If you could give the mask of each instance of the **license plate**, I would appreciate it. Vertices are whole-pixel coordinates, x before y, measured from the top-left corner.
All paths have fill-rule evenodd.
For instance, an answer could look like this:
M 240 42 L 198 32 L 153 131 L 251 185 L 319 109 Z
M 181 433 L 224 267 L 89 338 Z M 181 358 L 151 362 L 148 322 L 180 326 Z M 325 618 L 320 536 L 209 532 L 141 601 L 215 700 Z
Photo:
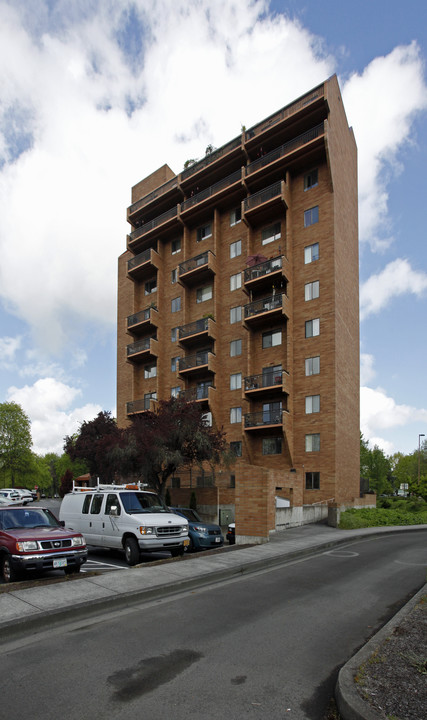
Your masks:
M 220 541 L 221 543 L 221 539 L 220 537 L 216 537 L 215 540 L 215 542 L 219 543 Z
M 186 539 L 184 539 L 183 545 L 186 546 L 188 546 L 190 542 L 188 538 Z
M 65 558 L 61 559 L 54 559 L 53 562 L 53 568 L 59 568 L 66 567 L 67 565 L 67 559 Z

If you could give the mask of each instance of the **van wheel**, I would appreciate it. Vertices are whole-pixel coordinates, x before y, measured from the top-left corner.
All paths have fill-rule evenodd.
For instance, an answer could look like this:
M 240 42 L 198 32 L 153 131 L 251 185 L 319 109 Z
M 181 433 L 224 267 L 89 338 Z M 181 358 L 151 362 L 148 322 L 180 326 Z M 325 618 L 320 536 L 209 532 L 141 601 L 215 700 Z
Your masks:
M 1 560 L 1 567 L 3 578 L 5 583 L 9 583 L 13 582 L 17 579 L 17 575 L 16 571 L 12 568 L 10 558 L 8 554 L 4 554 Z
M 133 537 L 128 537 L 125 541 L 124 546 L 125 554 L 128 565 L 133 566 L 137 564 L 139 560 L 140 554 L 139 546 L 137 540 Z

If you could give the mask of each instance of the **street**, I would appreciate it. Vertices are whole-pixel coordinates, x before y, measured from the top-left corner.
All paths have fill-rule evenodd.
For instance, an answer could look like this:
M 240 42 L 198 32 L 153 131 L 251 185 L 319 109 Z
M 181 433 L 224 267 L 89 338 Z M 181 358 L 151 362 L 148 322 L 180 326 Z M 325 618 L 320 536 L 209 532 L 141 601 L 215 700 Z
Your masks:
M 323 720 L 340 666 L 425 582 L 427 558 L 426 531 L 367 538 L 292 562 L 284 566 L 116 612 L 72 623 L 3 645 L 2 707 L 7 720 L 20 720 L 27 715 L 30 701 L 32 718 L 75 720 L 85 718 L 169 717 L 175 720 L 213 716 L 219 720 L 237 720 L 243 717 L 276 719 Z

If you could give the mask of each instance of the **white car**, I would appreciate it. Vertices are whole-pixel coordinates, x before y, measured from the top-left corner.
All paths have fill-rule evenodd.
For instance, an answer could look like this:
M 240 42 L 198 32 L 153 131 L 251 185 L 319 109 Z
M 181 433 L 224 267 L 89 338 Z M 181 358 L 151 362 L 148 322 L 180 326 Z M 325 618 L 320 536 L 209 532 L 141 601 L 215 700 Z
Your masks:
M 14 504 L 22 504 L 23 502 L 20 495 L 16 490 L 12 489 L 0 489 L 0 497 L 5 498 L 9 505 Z
M 26 489 L 16 488 L 15 487 L 14 492 L 17 492 L 20 496 L 23 505 L 31 502 L 33 502 L 33 497 L 30 491 Z

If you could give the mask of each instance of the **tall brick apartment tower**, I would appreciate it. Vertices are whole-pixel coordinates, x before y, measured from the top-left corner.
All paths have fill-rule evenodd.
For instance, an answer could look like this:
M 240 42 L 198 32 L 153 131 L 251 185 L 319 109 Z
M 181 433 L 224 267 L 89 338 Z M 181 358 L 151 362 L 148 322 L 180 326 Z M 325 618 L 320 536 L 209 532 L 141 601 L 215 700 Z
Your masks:
M 134 414 L 155 408 L 156 401 L 180 394 L 201 404 L 214 426 L 224 429 L 236 457 L 234 465 L 206 483 L 193 477 L 192 486 L 214 484 L 218 508 L 226 508 L 236 515 L 236 533 L 243 537 L 265 537 L 274 526 L 274 495 L 288 498 L 294 507 L 325 501 L 351 505 L 359 495 L 359 352 L 357 154 L 353 133 L 348 125 L 337 80 L 335 76 L 175 175 L 166 164 L 133 187 L 128 219 L 132 227 L 124 254 L 119 259 L 118 310 L 118 374 L 117 413 L 119 426 L 125 426 Z

